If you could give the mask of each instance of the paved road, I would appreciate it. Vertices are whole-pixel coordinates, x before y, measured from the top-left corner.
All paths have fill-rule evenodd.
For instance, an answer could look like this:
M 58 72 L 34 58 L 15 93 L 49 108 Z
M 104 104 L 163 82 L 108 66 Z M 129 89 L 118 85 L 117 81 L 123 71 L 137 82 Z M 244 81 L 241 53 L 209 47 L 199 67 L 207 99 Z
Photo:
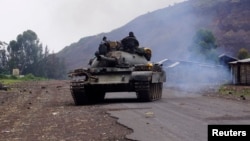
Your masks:
M 203 96 L 192 93 L 187 93 L 171 89 L 165 89 L 163 93 L 163 97 L 161 100 L 149 103 L 138 103 L 132 98 L 136 98 L 134 93 L 109 93 L 106 97 L 108 104 L 104 104 L 104 107 L 108 109 L 111 115 L 118 118 L 118 122 L 134 130 L 134 132 L 126 137 L 133 140 L 150 141 L 207 141 L 207 124 L 250 124 L 250 111 L 249 107 L 250 103 L 245 103 L 240 101 L 224 99 L 220 98 Z M 121 99 L 122 97 L 126 97 L 125 99 Z M 117 98 L 119 99 L 112 99 Z

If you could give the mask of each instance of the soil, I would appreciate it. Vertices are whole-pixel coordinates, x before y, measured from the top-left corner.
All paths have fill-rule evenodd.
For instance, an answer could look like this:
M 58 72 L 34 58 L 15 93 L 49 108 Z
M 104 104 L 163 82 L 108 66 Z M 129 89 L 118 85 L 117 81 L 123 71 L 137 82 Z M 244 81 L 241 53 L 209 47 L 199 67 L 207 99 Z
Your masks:
M 37 81 L 21 83 L 10 86 L 11 89 L 7 91 L 0 91 L 0 141 L 49 141 L 65 141 L 69 140 L 80 141 L 98 141 L 102 140 L 115 141 L 128 141 L 125 137 L 133 131 L 117 123 L 117 120 L 109 115 L 106 110 L 99 105 L 79 106 L 75 106 L 71 97 L 69 87 L 69 81 L 58 81 L 54 80 L 52 81 Z

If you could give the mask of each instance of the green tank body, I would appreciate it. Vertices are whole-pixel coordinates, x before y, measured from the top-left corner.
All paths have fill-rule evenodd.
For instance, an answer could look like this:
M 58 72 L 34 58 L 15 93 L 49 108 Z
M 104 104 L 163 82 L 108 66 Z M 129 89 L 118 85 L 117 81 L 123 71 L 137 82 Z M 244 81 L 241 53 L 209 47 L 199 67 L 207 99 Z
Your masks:
M 125 49 L 118 48 L 116 44 L 115 47 L 116 49 L 111 50 L 106 53 L 97 53 L 95 58 L 91 59 L 89 65 L 91 66 L 87 68 L 76 69 L 69 73 L 69 75 L 71 78 L 70 88 L 73 99 L 76 105 L 83 105 L 102 102 L 107 92 L 136 92 L 137 97 L 139 101 L 146 102 L 150 102 L 156 100 L 161 99 L 162 93 L 163 84 L 166 80 L 166 75 L 161 63 L 153 63 L 149 62 L 151 55 L 151 50 L 147 48 L 137 48 L 131 52 L 123 50 Z

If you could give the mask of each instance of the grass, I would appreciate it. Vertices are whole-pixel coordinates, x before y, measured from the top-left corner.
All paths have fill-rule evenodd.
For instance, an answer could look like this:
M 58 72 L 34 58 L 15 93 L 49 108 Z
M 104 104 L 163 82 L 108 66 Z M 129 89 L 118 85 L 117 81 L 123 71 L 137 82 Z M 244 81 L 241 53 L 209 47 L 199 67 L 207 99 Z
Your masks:
M 21 82 L 24 80 L 16 79 L 0 79 L 0 82 L 5 85 L 8 85 Z
M 19 83 L 25 81 L 32 81 L 37 80 L 35 81 L 42 80 L 46 80 L 46 78 L 37 77 L 33 76 L 35 75 L 29 74 L 22 77 L 12 76 L 1 75 L 0 78 L 0 83 L 5 84 L 3 85 L 8 85 L 16 83 Z
M 228 95 L 243 96 L 250 97 L 250 86 L 246 86 L 232 85 L 223 85 L 225 86 L 221 86 L 219 90 L 219 93 L 224 95 Z

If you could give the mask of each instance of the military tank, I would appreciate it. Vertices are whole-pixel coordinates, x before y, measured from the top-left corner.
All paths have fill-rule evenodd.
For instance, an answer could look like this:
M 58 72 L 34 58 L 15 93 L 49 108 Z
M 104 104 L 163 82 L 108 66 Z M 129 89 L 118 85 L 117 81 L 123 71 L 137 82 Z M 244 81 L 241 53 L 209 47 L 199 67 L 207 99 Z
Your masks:
M 162 95 L 163 82 L 167 81 L 165 72 L 162 67 L 162 63 L 154 63 L 150 62 L 152 52 L 151 49 L 143 47 L 136 47 L 133 51 L 126 49 L 120 45 L 120 43 L 116 41 L 113 42 L 109 41 L 108 44 L 100 44 L 99 49 L 95 55 L 89 62 L 90 67 L 86 68 L 75 69 L 69 73 L 69 77 L 71 78 L 70 87 L 71 92 L 75 105 L 85 105 L 102 102 L 107 92 L 136 92 L 137 97 L 139 101 L 144 102 L 149 102 L 161 99 Z

